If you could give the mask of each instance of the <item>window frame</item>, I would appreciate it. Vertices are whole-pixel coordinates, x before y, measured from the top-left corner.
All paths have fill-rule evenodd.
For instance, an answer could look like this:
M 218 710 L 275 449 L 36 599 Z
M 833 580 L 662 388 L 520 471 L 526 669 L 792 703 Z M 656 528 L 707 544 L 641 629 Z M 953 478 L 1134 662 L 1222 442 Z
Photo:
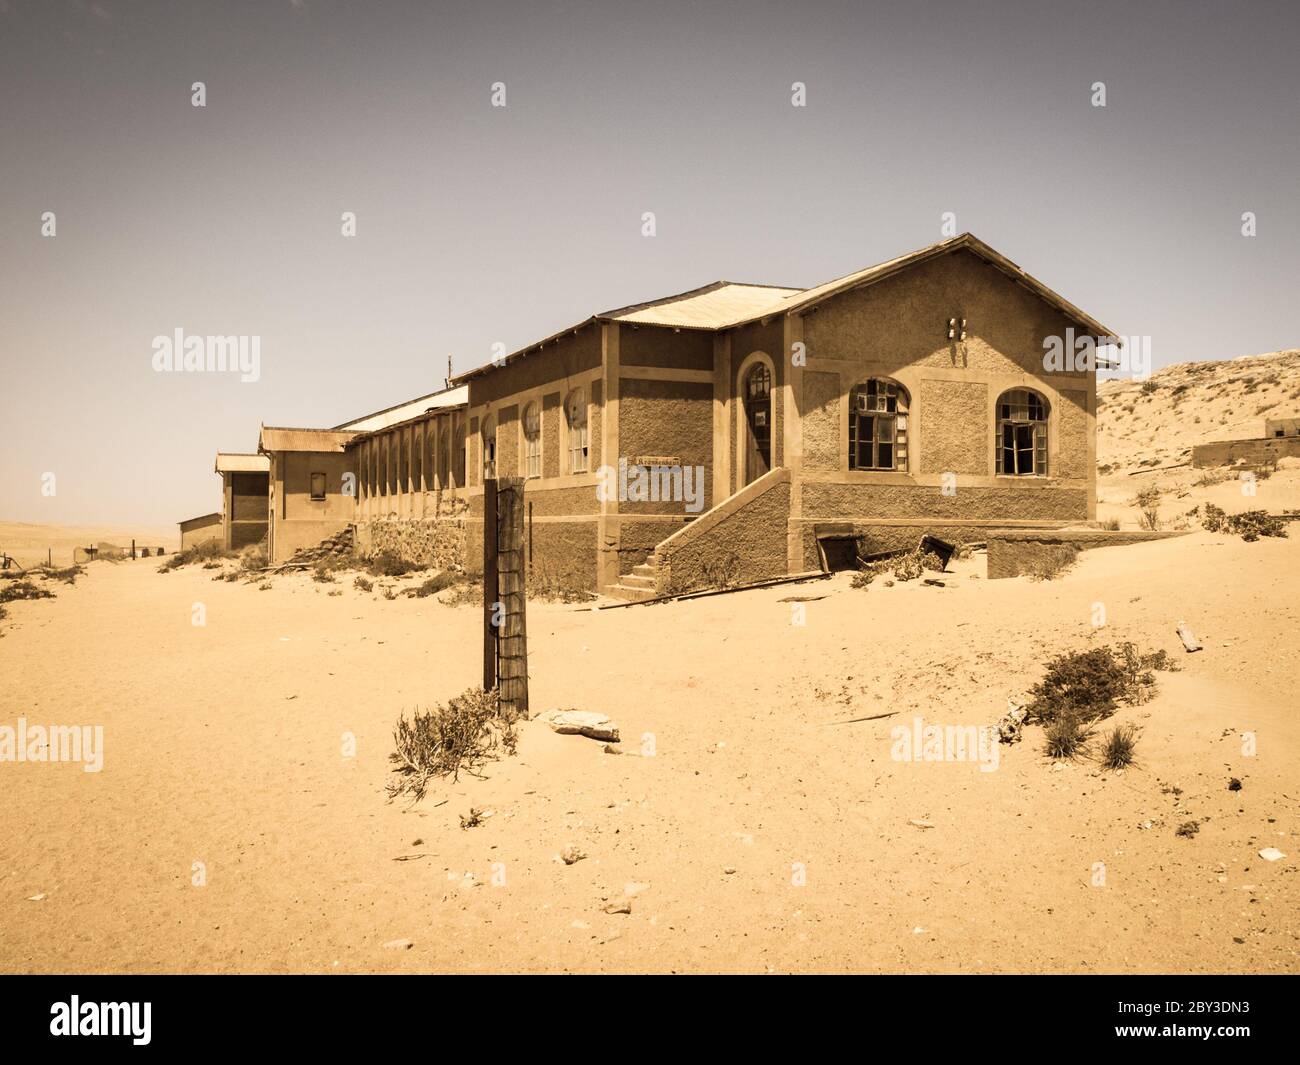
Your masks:
M 994 444 L 996 476 L 1017 478 L 1030 477 L 1044 478 L 1050 476 L 1049 429 L 1052 406 L 1043 394 L 1034 389 L 1018 387 L 1003 391 L 997 398 L 994 411 L 995 419 L 995 433 Z M 1020 429 L 1029 429 L 1030 441 L 1027 448 L 1020 444 Z M 1027 452 L 1031 469 L 1021 470 L 1022 456 Z M 1008 453 L 1012 456 L 1012 464 L 1017 468 L 1010 470 L 1006 469 Z M 1013 430 L 1010 447 L 1007 443 L 1007 429 Z M 1041 416 L 1034 417 L 1035 407 Z
M 908 472 L 910 467 L 910 394 L 905 386 L 891 377 L 870 377 L 853 386 L 848 393 L 848 467 L 850 471 L 875 473 Z M 870 439 L 865 442 L 870 452 L 870 465 L 859 464 L 864 443 L 862 429 L 864 422 L 870 422 Z M 890 448 L 890 465 L 883 465 L 880 461 L 881 445 Z M 859 396 L 868 398 L 870 402 L 864 410 Z M 881 430 L 888 425 L 888 436 Z
M 589 412 L 585 386 L 578 386 L 566 395 L 564 403 L 564 414 L 566 426 L 566 471 L 571 475 L 583 475 L 590 472 Z M 575 407 L 581 410 L 581 422 L 576 422 L 574 416 Z M 574 457 L 581 453 L 581 467 Z
M 480 425 L 480 433 L 482 452 L 481 472 L 483 480 L 495 479 L 497 475 L 497 421 L 495 417 L 489 414 L 485 414 Z
M 521 449 L 523 456 L 523 474 L 526 479 L 540 479 L 542 472 L 542 427 L 540 405 L 536 400 L 530 400 L 524 404 L 520 424 L 523 445 Z
M 323 472 L 313 471 L 309 473 L 309 500 L 315 502 L 319 501 L 324 502 L 327 498 L 327 475 Z M 321 487 L 318 495 L 316 489 L 317 478 L 319 478 Z

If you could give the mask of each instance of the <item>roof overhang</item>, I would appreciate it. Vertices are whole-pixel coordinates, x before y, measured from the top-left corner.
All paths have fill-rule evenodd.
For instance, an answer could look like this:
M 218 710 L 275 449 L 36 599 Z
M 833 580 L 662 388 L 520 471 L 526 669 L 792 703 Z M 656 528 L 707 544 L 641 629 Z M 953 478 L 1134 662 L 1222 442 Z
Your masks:
M 269 460 L 266 455 L 245 453 L 225 453 L 217 452 L 215 462 L 215 472 L 219 473 L 238 472 L 269 472 Z
M 342 453 L 346 445 L 356 434 L 350 431 L 262 426 L 259 438 L 259 450 L 264 455 L 279 452 Z

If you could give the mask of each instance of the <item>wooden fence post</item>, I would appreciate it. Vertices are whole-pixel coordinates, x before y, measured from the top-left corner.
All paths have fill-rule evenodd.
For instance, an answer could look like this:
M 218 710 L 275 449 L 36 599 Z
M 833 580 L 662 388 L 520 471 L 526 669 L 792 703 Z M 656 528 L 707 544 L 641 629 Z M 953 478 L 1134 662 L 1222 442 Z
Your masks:
M 498 528 L 497 507 L 498 501 L 497 480 L 485 477 L 483 500 L 483 613 L 484 622 L 483 691 L 490 691 L 497 687 L 498 628 L 494 623 L 498 600 Z
M 526 622 L 526 546 L 524 513 L 524 479 L 520 477 L 499 478 L 497 508 L 498 552 L 497 567 L 499 610 L 498 657 L 498 679 L 501 706 L 511 708 L 518 718 L 527 719 L 529 715 Z

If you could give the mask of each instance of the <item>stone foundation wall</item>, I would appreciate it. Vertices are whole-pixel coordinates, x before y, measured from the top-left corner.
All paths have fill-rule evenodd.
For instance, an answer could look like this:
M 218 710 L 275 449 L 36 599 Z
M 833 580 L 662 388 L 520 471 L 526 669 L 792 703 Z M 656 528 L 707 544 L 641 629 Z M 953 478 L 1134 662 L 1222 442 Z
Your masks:
M 382 553 L 391 553 L 410 563 L 440 570 L 465 567 L 467 552 L 467 525 L 462 516 L 437 519 L 381 519 L 357 523 L 356 534 L 357 553 L 361 558 L 369 560 Z

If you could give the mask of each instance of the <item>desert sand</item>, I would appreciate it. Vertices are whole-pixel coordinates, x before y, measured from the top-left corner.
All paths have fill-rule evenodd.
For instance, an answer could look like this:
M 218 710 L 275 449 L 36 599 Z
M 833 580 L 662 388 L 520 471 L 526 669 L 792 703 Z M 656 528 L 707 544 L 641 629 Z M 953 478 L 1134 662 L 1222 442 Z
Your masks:
M 434 782 L 422 803 L 385 800 L 392 729 L 399 712 L 448 699 L 480 679 L 480 611 L 287 575 L 259 585 L 216 581 L 199 566 L 161 574 L 154 560 L 95 565 L 52 600 L 11 603 L 0 627 L 0 723 L 103 724 L 104 768 L 92 774 L 75 764 L 0 763 L 7 814 L 0 835 L 0 970 L 8 972 L 1260 972 L 1300 972 L 1297 824 L 1300 721 L 1294 710 L 1294 664 L 1300 654 L 1300 538 L 1251 542 L 1201 531 L 1175 539 L 1090 552 L 1057 581 L 987 581 L 980 553 L 955 564 L 942 589 L 914 582 L 855 590 L 847 577 L 689 601 L 605 611 L 558 603 L 529 606 L 533 712 L 564 706 L 607 713 L 622 729 L 624 755 L 532 720 L 522 726 L 518 755 L 487 765 L 484 777 Z M 1140 726 L 1136 766 L 1116 775 L 1089 761 L 1050 763 L 1035 726 L 986 773 L 974 762 L 899 762 L 890 757 L 894 724 L 992 724 L 1056 653 L 1126 640 L 1177 656 L 1180 672 L 1159 674 L 1158 697 L 1108 721 Z M 1183 619 L 1206 646 L 1187 655 L 1173 629 Z M 475 828 L 460 827 L 471 808 L 492 812 Z M 557 855 L 571 845 L 587 856 L 568 866 Z M 205 605 L 206 626 L 191 625 L 194 603 Z M 1191 839 L 1174 834 L 1189 819 L 1201 826 Z M 1267 846 L 1288 856 L 1272 863 L 1257 856 Z M 1244 734 L 1255 734 L 1257 754 L 1243 755 Z

